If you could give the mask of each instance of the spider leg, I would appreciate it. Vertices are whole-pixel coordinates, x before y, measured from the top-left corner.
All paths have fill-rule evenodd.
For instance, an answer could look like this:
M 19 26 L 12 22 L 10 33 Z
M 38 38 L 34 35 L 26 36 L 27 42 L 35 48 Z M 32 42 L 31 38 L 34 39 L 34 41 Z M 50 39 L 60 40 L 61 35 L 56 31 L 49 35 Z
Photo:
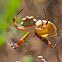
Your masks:
M 23 28 L 21 28 L 17 27 L 17 25 L 15 21 L 15 19 L 17 16 L 18 14 L 19 16 L 19 14 L 23 9 L 21 11 L 17 13 L 17 14 L 13 19 L 15 27 L 20 30 L 22 30 L 27 31 Z
M 46 16 L 44 8 L 43 9 L 46 19 L 46 21 L 47 21 L 42 29 L 40 28 L 35 28 L 35 30 L 40 30 L 40 31 L 44 30 L 48 23 L 48 20 Z M 43 21 L 42 24 L 43 26 Z M 42 21 L 42 20 L 41 19 L 41 21 Z
M 48 24 L 48 20 L 46 16 L 44 8 L 43 9 L 46 19 L 47 23 L 46 21 L 46 26 Z
M 49 45 L 52 49 L 53 48 L 57 45 L 56 44 L 52 47 L 51 44 L 51 42 L 47 40 L 43 37 L 38 35 L 38 34 L 35 33 L 35 35 L 39 37 L 42 41 Z
M 50 40 L 49 42 L 48 40 L 48 44 L 52 49 L 53 48 L 57 45 L 55 44 L 52 48 L 51 44 Z
M 6 41 L 9 46 L 14 48 L 15 49 L 16 48 L 23 43 L 25 39 L 29 36 L 29 33 L 28 33 L 23 37 L 18 41 L 18 42 L 13 45 L 11 45 Z

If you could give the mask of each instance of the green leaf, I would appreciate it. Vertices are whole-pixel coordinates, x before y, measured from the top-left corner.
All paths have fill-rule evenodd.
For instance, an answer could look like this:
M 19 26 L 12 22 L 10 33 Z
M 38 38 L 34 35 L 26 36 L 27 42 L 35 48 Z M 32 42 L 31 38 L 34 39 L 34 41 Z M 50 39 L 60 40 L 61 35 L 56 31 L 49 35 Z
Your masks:
M 34 62 L 33 57 L 31 56 L 27 56 L 23 58 L 21 62 Z

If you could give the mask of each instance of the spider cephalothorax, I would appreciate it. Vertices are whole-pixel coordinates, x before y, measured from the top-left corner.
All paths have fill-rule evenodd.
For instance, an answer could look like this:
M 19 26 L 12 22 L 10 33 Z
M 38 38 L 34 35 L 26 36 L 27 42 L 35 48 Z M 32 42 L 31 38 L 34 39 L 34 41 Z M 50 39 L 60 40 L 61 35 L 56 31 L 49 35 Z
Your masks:
M 33 16 L 28 17 L 30 16 L 26 16 L 26 17 L 22 19 L 21 26 L 27 27 L 31 27 L 31 26 L 35 25 L 36 21 L 37 22 L 36 18 L 35 20 Z
M 56 34 L 56 28 L 54 24 L 48 21 L 47 17 L 46 16 L 46 20 L 38 20 L 37 22 L 36 18 L 35 20 L 33 16 L 27 16 L 24 18 L 22 20 L 21 26 L 24 26 L 24 28 L 17 27 L 17 25 L 15 21 L 16 16 L 23 10 L 23 8 L 13 19 L 15 27 L 20 30 L 27 31 L 29 32 L 16 43 L 13 45 L 11 45 L 7 42 L 9 45 L 15 49 L 16 48 L 21 44 L 23 43 L 21 42 L 25 42 L 24 41 L 30 34 L 31 37 L 35 35 L 39 37 L 41 40 L 47 44 L 52 48 L 54 48 L 55 46 L 52 47 L 51 44 L 52 43 L 44 38 L 45 37 L 52 37 L 56 36 L 57 32 Z M 45 11 L 44 10 L 44 12 L 45 12 Z
M 26 16 L 26 17 L 22 19 L 22 21 L 21 26 L 25 26 L 24 27 L 29 33 L 30 37 L 36 36 L 35 35 L 35 28 L 37 20 L 33 18 L 35 17 L 31 16 Z

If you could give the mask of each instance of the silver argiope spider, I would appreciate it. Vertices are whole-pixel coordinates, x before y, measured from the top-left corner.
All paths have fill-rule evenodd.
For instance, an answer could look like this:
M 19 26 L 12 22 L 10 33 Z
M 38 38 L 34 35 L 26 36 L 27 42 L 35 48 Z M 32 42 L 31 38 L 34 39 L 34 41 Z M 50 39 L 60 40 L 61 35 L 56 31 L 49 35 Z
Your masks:
M 21 26 L 24 26 L 24 28 L 19 28 L 19 27 L 17 27 L 17 24 L 16 25 L 15 19 L 17 16 L 23 9 L 20 12 L 17 13 L 17 15 L 13 19 L 14 24 L 17 29 L 19 29 L 19 30 L 28 31 L 28 33 L 23 37 L 18 42 L 13 45 L 10 45 L 7 41 L 8 44 L 15 49 L 16 48 L 24 42 L 24 40 L 30 35 L 32 37 L 33 36 L 34 37 L 35 35 L 39 37 L 44 42 L 49 45 L 51 48 L 54 48 L 56 44 L 53 47 L 51 46 L 51 42 L 45 39 L 44 37 L 53 37 L 56 36 L 57 33 L 56 33 L 56 28 L 55 25 L 49 21 L 48 21 L 47 17 L 46 17 L 46 20 L 39 20 L 38 21 L 36 19 L 35 20 L 33 16 L 27 16 L 26 17 L 22 19 Z M 44 12 L 45 13 L 45 11 Z M 45 16 L 46 16 L 46 15 Z

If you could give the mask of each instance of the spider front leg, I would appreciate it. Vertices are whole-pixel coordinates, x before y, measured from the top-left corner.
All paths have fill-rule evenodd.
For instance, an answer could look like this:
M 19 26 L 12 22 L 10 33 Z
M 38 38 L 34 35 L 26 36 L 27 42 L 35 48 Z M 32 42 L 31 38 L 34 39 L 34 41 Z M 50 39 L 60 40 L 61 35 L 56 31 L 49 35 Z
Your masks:
M 29 33 L 28 33 L 23 37 L 18 41 L 18 42 L 13 45 L 11 45 L 6 41 L 10 47 L 13 47 L 15 49 L 16 48 L 23 43 L 25 39 L 29 36 Z
M 46 19 L 47 23 L 46 21 L 46 26 L 48 24 L 48 20 L 46 16 L 44 8 L 43 9 Z
M 23 28 L 21 28 L 17 27 L 17 25 L 15 21 L 15 17 L 16 19 L 17 15 L 19 15 L 19 14 L 23 9 L 21 11 L 17 13 L 17 14 L 13 19 L 15 27 L 20 30 L 27 31 Z
M 48 20 L 46 16 L 44 8 L 43 9 L 46 19 L 46 21 L 47 21 L 42 29 L 40 28 L 35 28 L 35 30 L 40 30 L 41 31 L 45 29 L 48 23 Z M 42 21 L 42 25 L 43 25 L 43 21 L 41 20 Z

